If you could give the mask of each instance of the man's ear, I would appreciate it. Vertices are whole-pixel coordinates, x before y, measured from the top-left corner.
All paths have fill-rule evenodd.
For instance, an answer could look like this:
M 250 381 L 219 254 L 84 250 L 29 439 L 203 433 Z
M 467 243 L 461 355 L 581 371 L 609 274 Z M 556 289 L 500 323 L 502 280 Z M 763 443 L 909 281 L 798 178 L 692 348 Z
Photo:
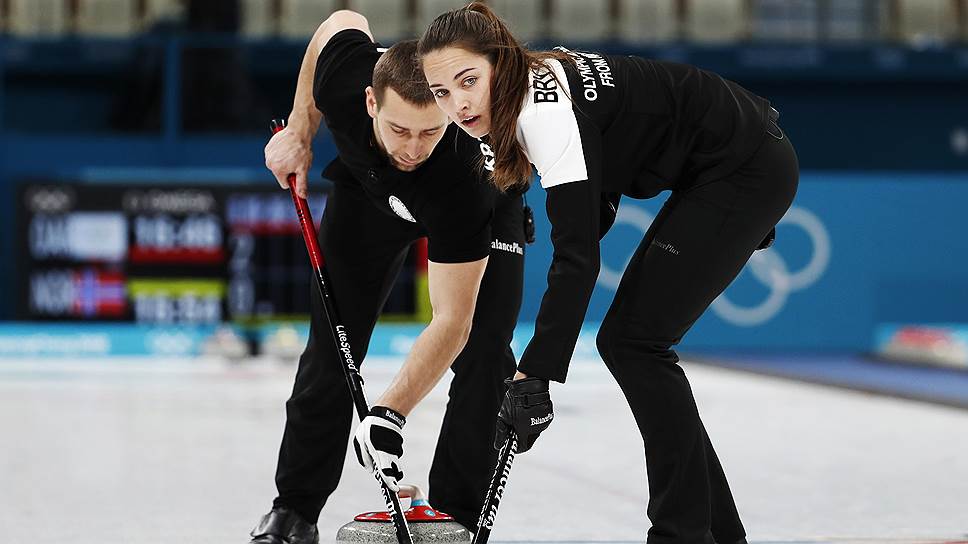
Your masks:
M 375 119 L 377 117 L 377 113 L 378 107 L 375 92 L 372 86 L 367 86 L 365 90 L 365 94 L 366 108 L 368 113 L 370 117 Z

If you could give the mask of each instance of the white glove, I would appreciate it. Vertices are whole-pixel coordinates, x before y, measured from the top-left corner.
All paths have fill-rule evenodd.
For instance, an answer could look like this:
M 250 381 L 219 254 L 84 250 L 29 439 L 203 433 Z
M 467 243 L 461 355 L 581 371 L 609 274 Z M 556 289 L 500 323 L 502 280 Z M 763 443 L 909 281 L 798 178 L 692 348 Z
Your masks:
M 404 477 L 399 465 L 403 452 L 403 443 L 402 428 L 406 422 L 405 417 L 390 408 L 375 406 L 371 410 L 369 415 L 361 421 L 356 430 L 353 441 L 354 448 L 359 462 L 363 467 L 378 474 L 392 492 L 399 492 L 399 481 Z

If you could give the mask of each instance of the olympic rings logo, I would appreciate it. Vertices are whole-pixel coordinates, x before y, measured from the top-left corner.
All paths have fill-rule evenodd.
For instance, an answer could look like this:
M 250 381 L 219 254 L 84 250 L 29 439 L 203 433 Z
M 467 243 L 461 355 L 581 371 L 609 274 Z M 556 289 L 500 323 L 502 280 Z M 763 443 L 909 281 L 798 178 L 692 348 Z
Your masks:
M 74 204 L 75 200 L 72 189 L 65 187 L 52 187 L 41 186 L 29 188 L 26 193 L 26 199 L 28 208 L 35 213 L 55 213 L 68 211 Z
M 175 331 L 167 331 L 161 329 L 150 332 L 146 340 L 146 346 L 150 353 L 158 355 L 190 355 L 196 343 L 195 339 L 185 332 Z
M 754 278 L 769 289 L 769 295 L 756 306 L 746 307 L 734 303 L 723 293 L 711 305 L 712 310 L 723 320 L 737 326 L 750 327 L 762 324 L 774 318 L 782 309 L 792 293 L 807 289 L 818 281 L 829 266 L 831 255 L 831 242 L 827 229 L 816 215 L 805 208 L 795 206 L 790 208 L 779 224 L 799 227 L 808 235 L 811 243 L 811 256 L 807 264 L 798 270 L 792 271 L 776 247 L 754 252 L 746 267 Z M 615 224 L 627 224 L 640 230 L 644 235 L 654 218 L 651 213 L 639 207 L 628 205 L 619 207 Z M 621 277 L 631 258 L 630 254 L 621 269 L 617 270 L 609 267 L 602 261 L 598 282 L 606 288 L 617 290 Z

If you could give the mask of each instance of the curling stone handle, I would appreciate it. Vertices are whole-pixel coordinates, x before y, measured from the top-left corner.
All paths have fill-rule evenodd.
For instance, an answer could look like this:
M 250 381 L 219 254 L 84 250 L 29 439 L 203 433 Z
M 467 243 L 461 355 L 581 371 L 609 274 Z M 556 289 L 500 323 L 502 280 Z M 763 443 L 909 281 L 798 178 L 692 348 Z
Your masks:
M 426 506 L 429 504 L 424 493 L 418 486 L 410 484 L 399 484 L 399 498 L 410 498 L 410 507 L 422 506 Z

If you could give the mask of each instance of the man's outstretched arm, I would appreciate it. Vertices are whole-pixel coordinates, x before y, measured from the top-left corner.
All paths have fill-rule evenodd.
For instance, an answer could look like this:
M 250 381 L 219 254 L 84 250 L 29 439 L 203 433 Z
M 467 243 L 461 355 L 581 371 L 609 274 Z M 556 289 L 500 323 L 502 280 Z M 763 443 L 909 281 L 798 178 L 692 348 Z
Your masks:
M 282 188 L 288 188 L 287 176 L 291 173 L 296 174 L 296 193 L 303 197 L 307 196 L 307 175 L 312 163 L 312 142 L 322 119 L 322 114 L 316 107 L 313 95 L 313 85 L 317 61 L 321 52 L 333 36 L 342 30 L 357 29 L 372 37 L 366 18 L 360 14 L 349 10 L 339 10 L 330 15 L 317 29 L 309 43 L 302 62 L 298 77 L 292 111 L 288 117 L 287 128 L 275 134 L 265 148 L 266 165 L 273 173 Z
M 376 405 L 388 407 L 406 416 L 434 387 L 462 350 L 467 341 L 470 332 L 480 284 L 488 258 L 468 263 L 435 263 L 431 261 L 428 265 L 429 292 L 433 311 L 432 320 L 417 339 L 400 370 L 385 393 L 377 401 Z
M 400 370 L 389 387 L 357 428 L 353 443 L 357 458 L 361 465 L 379 475 L 392 490 L 396 490 L 403 476 L 400 461 L 404 451 L 402 431 L 407 415 L 435 385 L 463 348 L 469 336 L 480 283 L 487 263 L 487 257 L 476 262 L 453 264 L 429 263 L 428 270 L 433 318 L 417 339 Z

